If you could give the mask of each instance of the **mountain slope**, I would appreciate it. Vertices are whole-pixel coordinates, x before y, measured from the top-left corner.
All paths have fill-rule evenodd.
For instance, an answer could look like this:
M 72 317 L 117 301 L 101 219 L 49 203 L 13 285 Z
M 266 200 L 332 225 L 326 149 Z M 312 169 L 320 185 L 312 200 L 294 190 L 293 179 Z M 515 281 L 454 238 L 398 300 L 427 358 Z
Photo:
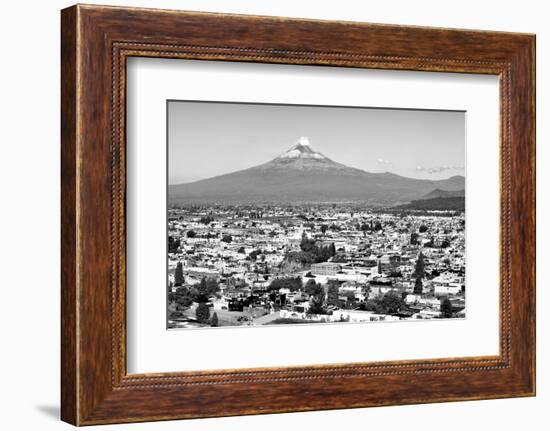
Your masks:
M 311 148 L 307 138 L 300 138 L 297 144 L 278 157 L 264 164 L 247 169 L 190 183 L 169 186 L 169 200 L 171 204 L 218 202 L 224 203 L 265 202 L 327 202 L 360 201 L 376 204 L 390 204 L 409 201 L 420 198 L 435 189 L 450 190 L 464 189 L 464 177 L 457 176 L 444 180 L 436 181 L 412 179 L 389 173 L 371 173 L 338 163 Z
M 423 210 L 442 210 L 465 211 L 465 198 L 459 196 L 457 197 L 438 197 L 418 200 L 414 200 L 408 204 L 398 206 L 398 208 L 406 209 Z
M 461 197 L 465 197 L 465 191 L 464 189 L 458 190 L 446 190 L 436 189 L 423 196 L 422 199 L 445 198 Z

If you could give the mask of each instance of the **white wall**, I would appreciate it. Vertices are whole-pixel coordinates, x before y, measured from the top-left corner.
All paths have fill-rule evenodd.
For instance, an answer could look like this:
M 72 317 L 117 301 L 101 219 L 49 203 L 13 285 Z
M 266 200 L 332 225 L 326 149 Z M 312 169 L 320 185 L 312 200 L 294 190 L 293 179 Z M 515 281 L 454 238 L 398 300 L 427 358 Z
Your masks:
M 3 206 L 0 215 L 0 285 L 3 295 L 0 310 L 2 342 L 0 395 L 3 407 L 0 422 L 2 429 L 70 429 L 58 420 L 59 376 L 59 52 L 59 10 L 72 3 L 57 0 L 3 2 L 0 24 L 2 47 L 2 64 L 0 68 L 0 143 L 0 180 Z M 455 430 L 492 428 L 502 430 L 543 429 L 549 417 L 548 411 L 550 384 L 548 358 L 549 318 L 541 314 L 550 304 L 542 287 L 549 282 L 543 263 L 550 259 L 548 246 L 550 231 L 542 222 L 550 217 L 548 185 L 550 172 L 541 168 L 550 163 L 550 152 L 546 143 L 550 128 L 547 121 L 541 120 L 537 124 L 538 146 L 538 311 L 538 398 L 533 398 L 289 414 L 130 425 L 103 428 L 161 430 L 177 429 L 198 430 L 329 429 L 355 427 L 391 429 L 438 429 Z M 112 4 L 212 11 L 464 28 L 530 32 L 537 33 L 537 111 L 539 119 L 550 118 L 549 69 L 550 36 L 549 17 L 544 1 L 525 0 L 521 1 L 406 1 L 362 2 L 350 0 L 330 1 L 267 0 L 261 1 L 216 0 L 146 1 L 131 0 L 114 2 L 103 0 L 102 4 Z

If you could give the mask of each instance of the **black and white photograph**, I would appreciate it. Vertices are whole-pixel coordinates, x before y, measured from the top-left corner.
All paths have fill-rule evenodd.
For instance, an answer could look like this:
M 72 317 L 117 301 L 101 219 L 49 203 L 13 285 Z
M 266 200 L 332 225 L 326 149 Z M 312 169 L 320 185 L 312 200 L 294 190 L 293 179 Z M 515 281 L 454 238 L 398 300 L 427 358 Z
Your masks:
M 301 324 L 361 323 L 424 319 L 465 318 L 465 112 L 451 111 L 185 101 L 171 100 L 167 102 L 168 187 L 167 230 L 167 325 L 168 329 Z

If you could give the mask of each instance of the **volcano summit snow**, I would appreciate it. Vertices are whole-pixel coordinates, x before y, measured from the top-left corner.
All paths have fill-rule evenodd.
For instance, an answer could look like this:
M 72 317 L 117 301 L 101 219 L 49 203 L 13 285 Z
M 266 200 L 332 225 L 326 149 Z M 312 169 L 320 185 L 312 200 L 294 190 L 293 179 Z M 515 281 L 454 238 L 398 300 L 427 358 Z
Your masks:
M 277 158 L 280 159 L 305 159 L 310 158 L 318 160 L 324 160 L 329 159 L 320 153 L 315 151 L 310 147 L 309 143 L 309 139 L 306 137 L 300 137 L 297 144 L 289 150 Z
M 250 168 L 194 182 L 169 186 L 169 204 L 204 203 L 255 203 L 344 202 L 358 201 L 375 205 L 404 203 L 419 198 L 436 189 L 445 190 L 464 190 L 465 182 L 464 176 L 455 176 L 445 180 L 432 181 L 409 178 L 390 173 L 371 173 L 344 165 L 334 161 L 312 148 L 307 137 L 300 137 L 295 145 L 287 151 L 269 162 Z

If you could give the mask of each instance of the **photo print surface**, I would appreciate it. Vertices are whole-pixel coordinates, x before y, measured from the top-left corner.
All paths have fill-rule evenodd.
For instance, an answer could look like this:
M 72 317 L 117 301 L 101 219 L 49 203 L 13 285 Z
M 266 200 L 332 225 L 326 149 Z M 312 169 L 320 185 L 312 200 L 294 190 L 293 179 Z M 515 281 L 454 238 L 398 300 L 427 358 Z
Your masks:
M 363 323 L 460 318 L 466 317 L 465 249 L 465 111 L 453 111 L 189 101 L 167 101 L 168 189 L 167 204 L 167 329 L 219 328 L 229 326 L 258 327 L 266 325 Z

